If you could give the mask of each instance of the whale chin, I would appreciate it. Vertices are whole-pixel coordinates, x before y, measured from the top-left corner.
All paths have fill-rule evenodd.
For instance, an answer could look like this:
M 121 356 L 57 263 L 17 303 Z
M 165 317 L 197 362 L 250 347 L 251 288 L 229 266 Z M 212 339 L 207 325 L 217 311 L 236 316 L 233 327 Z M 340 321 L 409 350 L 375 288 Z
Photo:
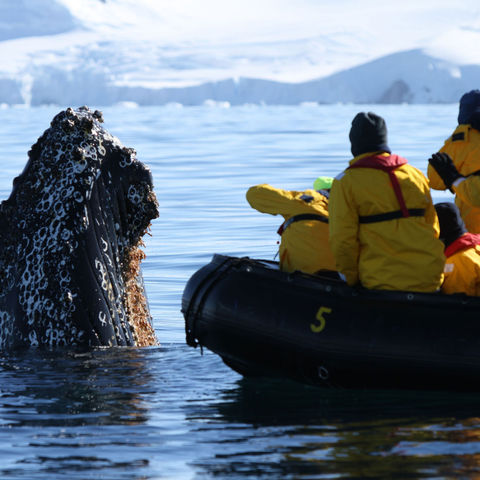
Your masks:
M 151 221 L 158 216 L 158 206 L 149 169 L 137 159 L 134 149 L 125 147 L 101 126 L 103 120 L 101 112 L 82 107 L 76 110 L 70 108 L 55 115 L 49 127 L 32 147 L 24 170 L 13 182 L 13 188 L 9 198 L 0 204 L 0 349 L 7 349 L 33 346 L 90 348 L 100 346 L 145 346 L 157 344 L 147 301 L 141 270 L 141 262 L 144 257 L 142 238 L 149 228 Z

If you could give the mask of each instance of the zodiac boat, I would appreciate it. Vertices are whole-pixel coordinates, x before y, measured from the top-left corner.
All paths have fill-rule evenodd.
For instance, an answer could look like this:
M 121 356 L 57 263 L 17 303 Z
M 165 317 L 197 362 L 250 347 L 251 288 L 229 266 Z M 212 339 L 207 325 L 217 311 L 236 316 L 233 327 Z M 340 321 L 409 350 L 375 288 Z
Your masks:
M 226 256 L 215 254 L 211 261 L 192 275 L 183 292 L 182 304 L 188 345 L 205 347 L 219 355 L 228 366 L 244 376 L 282 377 L 322 386 L 350 388 L 389 388 L 431 390 L 480 391 L 480 299 L 475 297 L 395 291 L 377 291 L 350 287 L 340 280 L 297 272 L 289 273 L 280 271 L 276 262 Z

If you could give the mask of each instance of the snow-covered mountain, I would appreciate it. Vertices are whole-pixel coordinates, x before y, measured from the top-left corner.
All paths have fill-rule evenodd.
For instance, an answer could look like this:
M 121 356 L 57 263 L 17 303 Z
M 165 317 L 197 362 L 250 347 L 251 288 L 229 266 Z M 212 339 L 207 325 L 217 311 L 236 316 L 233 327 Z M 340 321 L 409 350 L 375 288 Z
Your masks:
M 275 0 L 176 0 L 7 0 L 0 0 L 0 103 L 9 104 L 111 105 L 120 102 L 132 102 L 142 105 L 176 102 L 187 105 L 201 104 L 208 100 L 237 104 L 252 103 L 281 104 L 350 102 L 355 103 L 420 103 L 457 102 L 463 92 L 480 86 L 480 8 L 477 0 L 466 0 L 454 6 L 450 0 L 405 0 L 398 2 L 339 0 L 334 2 Z

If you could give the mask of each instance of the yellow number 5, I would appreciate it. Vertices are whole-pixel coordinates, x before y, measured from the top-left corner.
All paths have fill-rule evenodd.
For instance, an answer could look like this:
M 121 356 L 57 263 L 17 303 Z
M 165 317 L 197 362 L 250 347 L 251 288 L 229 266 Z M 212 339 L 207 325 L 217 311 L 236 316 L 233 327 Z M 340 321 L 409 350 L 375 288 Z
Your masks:
M 318 310 L 316 315 L 316 319 L 318 323 L 311 323 L 310 325 L 311 331 L 315 333 L 319 333 L 324 329 L 326 325 L 326 321 L 324 317 L 324 314 L 331 313 L 332 309 L 331 308 L 322 306 Z

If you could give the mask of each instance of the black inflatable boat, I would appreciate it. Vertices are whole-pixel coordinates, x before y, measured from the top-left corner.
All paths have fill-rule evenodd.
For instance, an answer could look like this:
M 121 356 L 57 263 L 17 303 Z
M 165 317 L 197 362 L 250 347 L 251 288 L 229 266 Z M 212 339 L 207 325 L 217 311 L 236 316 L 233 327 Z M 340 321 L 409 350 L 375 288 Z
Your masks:
M 183 293 L 182 310 L 185 318 L 187 343 L 192 346 L 201 345 L 219 355 L 227 365 L 244 376 L 288 377 L 295 380 L 327 386 L 359 388 L 394 388 L 480 391 L 480 298 L 451 295 L 382 291 L 351 288 L 341 281 L 297 272 L 290 274 L 279 271 L 278 264 L 269 261 L 214 255 L 211 262 L 195 272 L 188 282 Z

